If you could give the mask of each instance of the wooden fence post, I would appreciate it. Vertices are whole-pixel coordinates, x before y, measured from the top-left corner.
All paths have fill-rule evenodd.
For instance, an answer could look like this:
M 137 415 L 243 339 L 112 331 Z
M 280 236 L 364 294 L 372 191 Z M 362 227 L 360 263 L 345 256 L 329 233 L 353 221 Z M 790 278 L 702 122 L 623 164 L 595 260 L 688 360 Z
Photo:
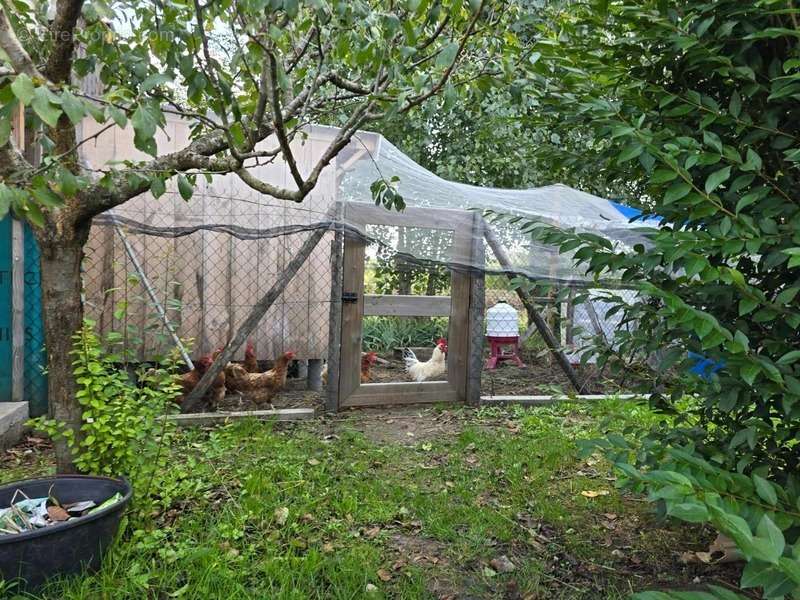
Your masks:
M 331 283 L 329 317 L 328 355 L 326 411 L 332 413 L 338 411 L 340 403 L 339 389 L 340 371 L 342 310 L 344 233 L 342 221 L 343 217 L 343 204 L 339 202 L 336 206 L 336 222 L 334 238 L 331 243 Z

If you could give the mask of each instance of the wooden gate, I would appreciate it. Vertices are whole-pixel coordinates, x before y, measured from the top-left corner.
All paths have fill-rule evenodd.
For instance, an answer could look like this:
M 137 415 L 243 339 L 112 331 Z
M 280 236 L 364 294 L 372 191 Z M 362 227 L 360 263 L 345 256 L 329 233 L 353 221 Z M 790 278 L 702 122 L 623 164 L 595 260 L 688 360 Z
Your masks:
M 327 409 L 334 411 L 343 408 L 400 404 L 446 402 L 465 402 L 477 405 L 480 399 L 480 379 L 482 356 L 484 297 L 484 282 L 482 270 L 473 267 L 482 265 L 484 253 L 483 242 L 483 220 L 480 214 L 459 210 L 409 207 L 399 214 L 371 204 L 345 203 L 340 207 L 346 222 L 365 233 L 368 224 L 454 231 L 449 260 L 451 267 L 451 297 L 364 295 L 365 241 L 355 236 L 339 233 L 343 251 L 341 261 L 337 265 L 334 252 L 334 277 L 339 283 L 334 285 L 332 291 L 328 394 Z M 363 319 L 364 315 L 421 316 L 449 316 L 447 371 L 447 381 L 415 383 L 408 382 L 360 384 Z

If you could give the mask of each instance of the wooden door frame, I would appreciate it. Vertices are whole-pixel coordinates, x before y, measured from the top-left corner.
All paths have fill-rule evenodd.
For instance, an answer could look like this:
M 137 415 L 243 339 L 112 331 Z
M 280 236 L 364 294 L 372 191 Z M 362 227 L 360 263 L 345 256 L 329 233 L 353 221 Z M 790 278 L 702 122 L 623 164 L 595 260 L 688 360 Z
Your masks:
M 480 399 L 480 380 L 483 346 L 484 278 L 481 267 L 483 263 L 483 219 L 480 214 L 463 210 L 411 207 L 400 213 L 365 203 L 342 203 L 340 213 L 347 224 L 356 228 L 364 237 L 351 233 L 344 233 L 338 242 L 342 249 L 338 263 L 335 255 L 333 273 L 340 276 L 341 285 L 332 285 L 328 397 L 326 405 L 329 411 L 352 407 L 448 402 L 462 402 L 477 405 Z M 418 296 L 385 296 L 364 294 L 365 241 L 367 224 L 447 230 L 455 232 L 451 254 L 451 298 Z M 364 314 L 370 315 L 417 316 L 449 316 L 447 381 L 361 384 L 360 378 L 363 320 Z

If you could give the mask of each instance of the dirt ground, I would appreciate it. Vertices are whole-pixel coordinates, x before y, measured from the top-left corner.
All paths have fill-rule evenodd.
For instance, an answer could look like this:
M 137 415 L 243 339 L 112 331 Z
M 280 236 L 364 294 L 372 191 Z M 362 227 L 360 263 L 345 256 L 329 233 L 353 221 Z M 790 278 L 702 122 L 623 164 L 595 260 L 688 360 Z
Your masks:
M 493 396 L 516 395 L 543 395 L 569 393 L 573 390 L 568 379 L 557 363 L 548 356 L 543 357 L 532 354 L 523 354 L 525 368 L 520 368 L 509 362 L 504 362 L 494 370 L 484 369 L 481 388 L 483 395 Z M 287 382 L 287 388 L 273 399 L 272 406 L 276 408 L 318 407 L 323 405 L 326 391 L 318 392 L 306 390 L 304 381 L 290 378 Z M 406 382 L 410 381 L 405 371 L 403 362 L 390 355 L 381 355 L 382 362 L 373 366 L 370 373 L 372 383 Z M 592 365 L 585 369 L 576 365 L 575 369 L 579 377 L 587 382 L 583 394 L 610 394 L 622 391 L 620 386 L 615 382 L 598 373 Z M 238 394 L 229 394 L 217 410 L 228 411 L 261 410 L 270 407 L 255 404 L 246 397 Z M 445 374 L 433 380 L 446 380 Z

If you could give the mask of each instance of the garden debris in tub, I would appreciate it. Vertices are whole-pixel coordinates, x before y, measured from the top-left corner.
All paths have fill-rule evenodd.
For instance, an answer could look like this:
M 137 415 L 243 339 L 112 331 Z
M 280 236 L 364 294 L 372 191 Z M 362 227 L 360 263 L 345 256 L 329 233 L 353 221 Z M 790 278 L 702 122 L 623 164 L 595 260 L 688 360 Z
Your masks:
M 87 516 L 113 505 L 122 500 L 122 495 L 118 492 L 99 505 L 91 500 L 62 504 L 51 493 L 46 497 L 29 499 L 21 490 L 17 490 L 12 498 L 11 505 L 6 508 L 0 508 L 0 536 L 28 532 Z

